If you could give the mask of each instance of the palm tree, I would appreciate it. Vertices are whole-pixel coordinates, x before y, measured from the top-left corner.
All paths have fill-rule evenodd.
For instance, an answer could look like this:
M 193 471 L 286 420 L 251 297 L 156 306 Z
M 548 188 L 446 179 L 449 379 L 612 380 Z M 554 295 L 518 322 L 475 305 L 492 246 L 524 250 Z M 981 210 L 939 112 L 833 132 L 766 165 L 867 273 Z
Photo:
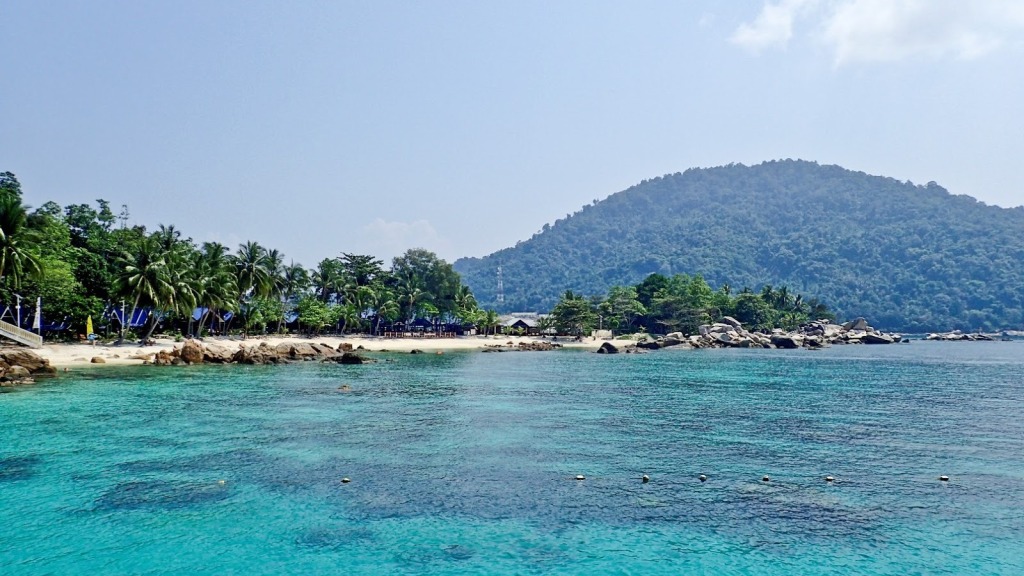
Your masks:
M 19 289 L 22 279 L 39 279 L 42 275 L 42 268 L 32 248 L 35 233 L 27 227 L 27 212 L 16 195 L 0 195 L 0 280 L 7 278 L 15 289 Z
M 336 298 L 341 288 L 343 281 L 343 277 L 340 264 L 337 259 L 330 259 L 328 258 L 321 261 L 313 272 L 309 275 L 311 283 L 319 300 L 326 303 Z
M 375 334 L 379 333 L 380 323 L 383 319 L 387 319 L 391 321 L 395 320 L 400 312 L 400 305 L 394 298 L 393 294 L 389 291 L 385 290 L 379 290 L 376 296 L 376 323 L 374 329 Z
M 283 267 L 282 273 L 281 294 L 282 301 L 285 305 L 285 311 L 287 312 L 289 303 L 294 303 L 298 295 L 305 290 L 309 283 L 309 278 L 308 273 L 304 267 L 292 261 L 289 265 Z M 280 333 L 283 321 L 283 317 L 278 321 L 277 332 Z
M 274 248 L 266 252 L 266 262 L 265 267 L 267 271 L 267 296 L 280 297 L 283 293 L 285 282 L 285 267 L 283 263 L 284 255 Z
M 196 334 L 201 337 L 204 324 L 208 318 L 213 318 L 221 310 L 227 310 L 233 308 L 237 292 L 236 280 L 232 262 L 224 245 L 214 242 L 208 242 L 203 244 L 201 252 L 196 254 L 194 262 L 197 279 L 197 304 L 208 309 L 200 318 Z
M 115 291 L 133 299 L 131 314 L 128 318 L 122 318 L 122 329 L 133 318 L 140 305 L 156 305 L 165 301 L 173 289 L 169 279 L 166 259 L 159 239 L 152 235 L 142 240 L 136 253 L 124 253 L 121 258 L 121 269 L 115 281 Z
M 269 272 L 268 267 L 269 261 L 266 250 L 256 242 L 250 241 L 240 245 L 236 254 L 233 258 L 235 266 L 237 288 L 240 294 L 240 299 L 248 294 L 265 295 L 269 290 Z

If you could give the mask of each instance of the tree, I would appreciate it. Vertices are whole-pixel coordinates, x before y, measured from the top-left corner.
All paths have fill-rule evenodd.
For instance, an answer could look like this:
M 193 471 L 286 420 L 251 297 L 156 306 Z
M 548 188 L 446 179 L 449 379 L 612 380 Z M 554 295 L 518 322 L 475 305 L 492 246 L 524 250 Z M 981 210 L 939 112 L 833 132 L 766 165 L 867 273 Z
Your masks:
M 554 320 L 556 328 L 561 332 L 579 337 L 593 329 L 596 323 L 597 316 L 587 299 L 570 291 L 566 291 L 552 311 L 551 315 Z
M 36 238 L 32 230 L 27 227 L 27 214 L 18 196 L 12 193 L 0 194 L 0 280 L 7 280 L 14 289 L 18 289 L 25 278 L 40 278 L 43 272 L 33 248 L 33 242 Z
M 326 327 L 334 324 L 337 320 L 337 313 L 329 305 L 314 297 L 307 296 L 300 299 L 297 306 L 298 318 L 299 322 L 307 327 L 311 334 L 318 334 Z
M 8 171 L 0 173 L 0 198 L 9 196 L 15 198 L 18 202 L 20 204 L 22 200 L 22 195 L 21 186 L 18 180 L 14 174 Z
M 226 247 L 216 242 L 208 242 L 203 244 L 202 249 L 194 254 L 193 265 L 196 276 L 196 300 L 198 305 L 208 309 L 200 317 L 196 332 L 201 338 L 203 329 L 207 319 L 216 317 L 218 311 L 235 309 L 237 301 L 237 289 L 233 263 L 230 258 Z
M 407 306 L 407 319 L 415 318 L 415 303 L 420 302 L 430 304 L 438 309 L 440 315 L 452 317 L 457 313 L 456 295 L 462 279 L 451 265 L 438 257 L 432 252 L 418 248 L 409 250 L 401 256 L 394 258 L 391 273 L 398 285 L 404 301 Z
M 630 287 L 615 286 L 610 289 L 607 298 L 599 304 L 599 309 L 603 318 L 607 320 L 607 325 L 613 329 L 630 331 L 637 319 L 647 313 L 646 308 L 639 301 L 636 288 Z
M 122 319 L 122 326 L 126 325 L 135 314 L 139 306 L 156 306 L 163 303 L 173 289 L 170 282 L 165 256 L 158 238 L 150 235 L 140 246 L 136 253 L 123 253 L 121 260 L 121 270 L 115 284 L 115 291 L 133 300 L 130 316 Z
M 772 309 L 764 300 L 761 296 L 750 293 L 740 293 L 732 304 L 732 315 L 746 327 L 751 330 L 766 330 L 771 328 L 774 323 L 774 314 Z
M 250 241 L 240 245 L 234 258 L 236 273 L 236 282 L 239 293 L 239 300 L 250 294 L 257 296 L 264 296 L 270 293 L 271 288 L 269 267 L 271 263 L 266 250 L 256 242 Z

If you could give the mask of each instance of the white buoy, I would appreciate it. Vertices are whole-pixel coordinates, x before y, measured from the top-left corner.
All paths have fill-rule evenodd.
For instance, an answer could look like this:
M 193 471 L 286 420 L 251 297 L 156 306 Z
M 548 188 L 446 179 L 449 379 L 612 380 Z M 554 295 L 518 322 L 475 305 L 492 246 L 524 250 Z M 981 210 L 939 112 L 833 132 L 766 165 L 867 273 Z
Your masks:
M 650 479 L 648 475 L 644 474 L 641 479 L 642 479 L 642 483 L 648 483 Z
M 703 474 L 702 474 L 698 477 L 701 482 L 705 482 L 707 480 L 707 476 Z
M 764 482 L 768 482 L 770 481 L 770 477 L 766 475 L 762 477 L 762 481 Z
M 226 484 L 226 480 L 222 479 L 217 481 L 219 485 L 224 485 Z
M 949 481 L 949 477 L 944 475 L 943 475 L 939 477 L 939 480 L 945 482 Z
M 826 482 L 832 482 L 834 481 L 834 477 L 830 476 L 826 476 L 825 479 Z
M 345 477 L 341 479 L 341 483 L 345 483 L 346 484 L 350 482 L 351 480 L 347 477 Z
M 576 480 L 580 481 L 585 480 L 585 476 L 581 474 L 575 476 L 575 480 Z

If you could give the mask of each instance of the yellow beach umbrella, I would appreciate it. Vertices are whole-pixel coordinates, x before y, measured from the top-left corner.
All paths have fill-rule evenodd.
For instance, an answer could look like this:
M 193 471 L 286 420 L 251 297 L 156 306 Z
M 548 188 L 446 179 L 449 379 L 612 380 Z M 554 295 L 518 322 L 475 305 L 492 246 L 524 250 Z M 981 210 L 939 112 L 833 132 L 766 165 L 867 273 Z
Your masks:
M 92 320 L 91 315 L 87 317 L 86 330 L 86 336 L 91 335 L 93 332 L 93 324 Z

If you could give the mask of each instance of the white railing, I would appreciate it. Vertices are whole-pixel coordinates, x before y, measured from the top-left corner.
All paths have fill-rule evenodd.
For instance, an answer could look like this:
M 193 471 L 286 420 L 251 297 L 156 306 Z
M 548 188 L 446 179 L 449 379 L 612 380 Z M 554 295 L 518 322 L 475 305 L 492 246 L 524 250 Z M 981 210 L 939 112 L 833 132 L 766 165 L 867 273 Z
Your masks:
M 43 340 L 41 336 L 30 331 L 26 330 L 4 321 L 0 321 L 0 335 L 9 338 L 18 342 L 34 348 L 38 348 L 42 346 Z

